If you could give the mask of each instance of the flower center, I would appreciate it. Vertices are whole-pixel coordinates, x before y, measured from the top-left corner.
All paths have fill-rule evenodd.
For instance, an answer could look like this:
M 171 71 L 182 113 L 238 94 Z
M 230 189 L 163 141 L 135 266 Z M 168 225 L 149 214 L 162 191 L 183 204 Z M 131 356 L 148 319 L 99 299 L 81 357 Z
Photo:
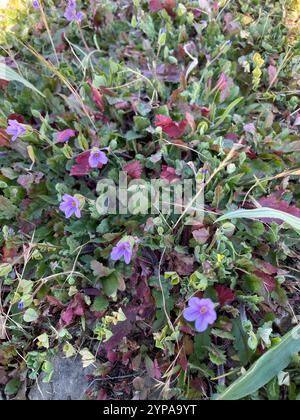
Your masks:
M 75 208 L 77 207 L 76 203 L 74 200 L 72 203 L 72 207 Z
M 200 309 L 200 313 L 203 315 L 207 313 L 208 311 L 207 307 L 203 306 L 205 307 L 203 307 Z

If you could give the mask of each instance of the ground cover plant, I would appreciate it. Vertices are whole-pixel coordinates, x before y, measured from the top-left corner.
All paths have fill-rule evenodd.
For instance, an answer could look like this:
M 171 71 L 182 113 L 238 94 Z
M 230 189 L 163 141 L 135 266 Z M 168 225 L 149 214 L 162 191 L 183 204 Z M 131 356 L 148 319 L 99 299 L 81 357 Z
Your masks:
M 209 399 L 296 400 L 300 398 L 300 297 L 299 280 L 300 184 L 300 77 L 299 0 L 219 0 L 144 0 L 36 1 L 0 0 L 0 387 L 3 399 L 26 399 L 40 374 L 44 383 L 51 382 L 54 372 L 53 357 L 80 358 L 83 367 L 90 367 L 87 399 Z M 177 198 L 174 190 L 185 185 L 188 199 Z

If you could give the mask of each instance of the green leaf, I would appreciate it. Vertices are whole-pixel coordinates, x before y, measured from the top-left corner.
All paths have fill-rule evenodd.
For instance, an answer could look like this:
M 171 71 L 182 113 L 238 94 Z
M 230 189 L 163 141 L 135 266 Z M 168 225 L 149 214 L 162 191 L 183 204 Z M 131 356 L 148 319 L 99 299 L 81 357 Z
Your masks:
M 8 220 L 12 219 L 16 216 L 18 211 L 17 207 L 10 202 L 6 197 L 2 196 L 0 196 L 0 220 L 3 219 L 8 219 Z
M 21 383 L 19 379 L 15 378 L 13 379 L 11 379 L 6 385 L 4 391 L 6 395 L 10 396 L 15 395 L 18 391 L 20 387 Z
M 92 310 L 97 312 L 101 312 L 107 309 L 109 303 L 106 297 L 102 296 L 97 296 L 95 300 L 93 305 L 92 306 Z
M 215 128 L 219 127 L 226 119 L 230 114 L 233 109 L 239 104 L 241 104 L 239 103 L 245 99 L 242 97 L 240 97 L 233 101 L 227 108 L 222 115 L 218 120 L 215 125 Z
M 37 344 L 39 348 L 45 347 L 43 348 L 49 349 L 50 344 L 49 343 L 49 337 L 47 333 L 45 333 L 37 337 L 38 344 L 37 342 Z
M 220 395 L 215 399 L 220 400 L 240 400 L 254 393 L 267 384 L 276 376 L 288 366 L 294 354 L 300 352 L 300 324 L 291 331 L 291 332 L 284 336 L 281 342 L 266 353 L 254 364 L 248 372 L 236 381 Z
M 5 277 L 12 271 L 12 267 L 11 264 L 7 263 L 2 263 L 4 264 L 0 264 L 0 277 Z
M 30 308 L 26 310 L 23 317 L 24 321 L 29 323 L 32 322 L 36 321 L 38 319 L 39 315 L 34 309 Z
M 115 270 L 107 268 L 101 263 L 95 260 L 91 261 L 91 267 L 93 271 L 94 276 L 100 278 L 107 277 L 111 275 Z
M 210 349 L 209 354 L 209 358 L 211 362 L 217 366 L 219 366 L 226 363 L 226 356 L 224 351 L 215 346 L 211 346 Z
M 248 341 L 249 337 L 245 330 L 244 329 L 240 320 L 234 320 L 233 322 L 233 326 L 232 333 L 235 338 L 234 347 L 238 354 L 240 360 L 244 366 L 248 364 L 253 354 L 248 345 Z
M 4 63 L 0 63 L 0 79 L 8 81 L 13 81 L 18 82 L 22 84 L 33 91 L 37 93 L 43 97 L 45 97 L 38 89 L 25 79 L 21 76 L 19 74 Z
M 118 290 L 119 282 L 117 275 L 114 273 L 107 278 L 102 280 L 104 294 L 105 293 L 108 297 L 115 296 Z
M 80 354 L 82 358 L 83 368 L 86 368 L 95 363 L 96 360 L 93 354 L 86 348 L 84 348 L 78 353 Z
M 211 339 L 210 332 L 208 329 L 206 332 L 199 334 L 195 335 L 194 346 L 195 354 L 193 355 L 198 361 L 202 361 L 203 360 L 207 357 L 208 353 L 208 348 L 211 344 Z
M 135 116 L 134 118 L 134 122 L 135 128 L 138 132 L 142 131 L 148 127 L 150 126 L 150 120 L 147 118 L 139 116 Z
M 300 218 L 297 217 L 285 212 L 268 208 L 263 208 L 250 210 L 246 210 L 242 209 L 235 211 L 227 213 L 219 218 L 216 222 L 219 222 L 230 219 L 239 219 L 243 218 L 254 219 L 279 219 L 290 225 L 294 230 L 300 234 Z

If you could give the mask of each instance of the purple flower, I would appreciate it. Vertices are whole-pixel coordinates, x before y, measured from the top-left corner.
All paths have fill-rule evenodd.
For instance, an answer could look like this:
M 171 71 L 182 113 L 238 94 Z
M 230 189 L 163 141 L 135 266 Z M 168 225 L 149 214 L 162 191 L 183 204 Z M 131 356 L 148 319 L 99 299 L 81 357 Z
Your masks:
M 18 304 L 18 309 L 21 311 L 24 309 L 25 305 L 23 300 L 20 300 Z
M 77 218 L 81 218 L 80 203 L 80 202 L 78 198 L 66 194 L 66 195 L 63 196 L 63 201 L 60 205 L 60 210 L 65 213 L 66 218 L 69 219 L 74 213 Z
M 15 120 L 10 120 L 8 121 L 9 125 L 6 130 L 6 133 L 12 136 L 13 136 L 11 140 L 14 141 L 19 137 L 25 134 L 26 133 L 26 129 L 24 128 L 22 124 Z
M 100 164 L 105 165 L 108 163 L 108 159 L 105 153 L 100 150 L 97 148 L 93 148 L 90 154 L 89 160 L 89 164 L 91 168 L 97 168 Z
M 70 22 L 74 21 L 81 22 L 82 18 L 83 20 L 83 15 L 81 12 L 77 12 L 76 7 L 76 0 L 69 0 L 68 3 L 67 7 L 65 11 L 64 17 Z
M 129 241 L 126 242 L 120 242 L 117 246 L 113 248 L 111 255 L 111 259 L 114 261 L 118 261 L 122 259 L 124 257 L 125 262 L 127 265 L 130 264 L 132 257 L 132 252 L 133 254 L 132 247 Z
M 249 123 L 249 124 L 244 125 L 244 131 L 247 133 L 249 133 L 254 135 L 256 133 L 256 129 L 254 124 L 253 123 Z
M 184 310 L 184 318 L 189 322 L 195 322 L 195 329 L 199 332 L 204 332 L 207 330 L 208 326 L 213 324 L 217 320 L 217 316 L 216 312 L 214 308 L 214 304 L 211 299 L 201 299 L 194 297 L 189 300 L 189 307 Z
M 60 143 L 69 141 L 72 137 L 75 137 L 76 133 L 75 131 L 70 129 L 67 129 L 63 131 L 57 133 L 57 142 L 61 142 Z
M 33 2 L 32 0 L 32 7 L 37 10 L 38 9 L 40 8 L 40 5 L 38 0 L 34 0 Z

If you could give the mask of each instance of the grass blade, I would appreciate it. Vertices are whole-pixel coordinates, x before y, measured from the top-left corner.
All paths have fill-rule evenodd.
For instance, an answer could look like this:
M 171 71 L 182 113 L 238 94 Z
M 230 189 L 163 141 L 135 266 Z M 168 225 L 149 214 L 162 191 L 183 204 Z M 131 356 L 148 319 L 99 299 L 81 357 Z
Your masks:
M 246 210 L 242 209 L 235 211 L 227 213 L 219 218 L 216 222 L 219 222 L 230 219 L 239 219 L 243 218 L 254 219 L 279 219 L 283 221 L 292 227 L 292 228 L 300 233 L 300 218 L 299 218 L 288 213 L 273 209 L 269 208 L 262 208 L 255 209 L 251 210 Z
M 227 389 L 221 395 L 217 396 L 216 400 L 240 400 L 254 393 L 268 383 L 277 375 L 289 365 L 292 356 L 300 351 L 300 324 L 291 331 L 291 332 L 284 336 L 281 342 L 273 348 L 271 349 L 264 355 L 252 366 L 248 372 L 236 381 Z
M 245 99 L 243 97 L 239 97 L 230 104 L 224 112 L 220 118 L 219 116 L 219 118 L 215 125 L 215 128 L 219 127 L 226 119 L 230 114 L 233 109 L 238 105 L 241 104 L 239 103 Z
M 37 93 L 43 97 L 45 97 L 44 95 L 29 82 L 21 76 L 19 74 L 4 63 L 0 63 L 0 79 L 5 80 L 10 82 L 13 81 L 18 82 Z

